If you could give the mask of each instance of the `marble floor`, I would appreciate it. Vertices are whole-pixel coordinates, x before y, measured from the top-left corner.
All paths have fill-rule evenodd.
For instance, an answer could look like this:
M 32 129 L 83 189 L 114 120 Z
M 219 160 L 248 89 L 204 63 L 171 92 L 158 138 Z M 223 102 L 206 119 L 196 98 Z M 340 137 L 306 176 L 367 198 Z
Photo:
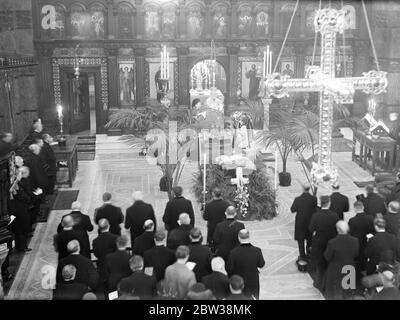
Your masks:
M 96 146 L 96 159 L 92 161 L 80 161 L 78 174 L 72 189 L 80 189 L 78 199 L 82 204 L 82 211 L 92 216 L 96 207 L 101 205 L 101 195 L 106 191 L 112 192 L 114 203 L 125 209 L 132 204 L 131 195 L 134 190 L 142 190 L 145 195 L 145 201 L 152 204 L 157 215 L 158 225 L 162 226 L 161 219 L 167 198 L 165 193 L 159 191 L 159 181 L 162 175 L 159 168 L 138 155 L 139 150 L 130 148 L 117 137 L 109 137 L 98 134 Z M 312 286 L 312 280 L 308 274 L 298 272 L 295 264 L 298 254 L 297 243 L 293 240 L 294 218 L 289 209 L 293 198 L 300 193 L 300 184 L 305 178 L 300 165 L 293 159 L 289 159 L 288 170 L 292 175 L 292 186 L 285 188 L 280 187 L 278 192 L 279 214 L 275 219 L 268 221 L 245 222 L 246 227 L 251 231 L 252 243 L 262 248 L 266 263 L 260 275 L 261 292 L 260 299 L 323 299 L 322 295 Z M 47 223 L 39 224 L 31 243 L 33 252 L 25 256 L 6 299 L 51 299 L 52 293 L 48 288 L 57 263 L 57 258 L 53 248 L 53 237 L 60 219 L 67 211 L 52 211 Z M 342 191 L 349 196 L 352 204 L 356 194 L 363 192 L 353 182 L 354 180 L 365 181 L 373 179 L 370 175 L 353 163 L 349 152 L 334 153 L 334 161 L 339 169 Z M 189 163 L 185 168 L 180 183 L 184 189 L 184 195 L 193 201 L 196 215 L 196 224 L 205 233 L 206 224 L 200 216 L 199 207 L 191 194 L 192 176 L 198 165 Z M 97 231 L 93 231 L 90 237 L 95 239 Z

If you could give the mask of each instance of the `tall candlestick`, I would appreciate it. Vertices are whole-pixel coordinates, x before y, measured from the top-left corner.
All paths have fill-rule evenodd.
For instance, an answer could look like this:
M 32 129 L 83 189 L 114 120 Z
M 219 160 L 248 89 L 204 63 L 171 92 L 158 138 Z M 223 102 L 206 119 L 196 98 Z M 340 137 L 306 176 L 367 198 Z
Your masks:
M 267 53 L 268 52 L 264 51 L 263 67 L 263 78 L 267 77 L 266 76 L 267 60 Z
M 203 190 L 204 198 L 204 202 L 205 204 L 206 194 L 206 151 L 203 156 L 204 162 L 204 168 L 203 181 L 204 179 L 203 184 Z
M 269 74 L 272 74 L 272 51 L 270 51 L 269 54 L 270 57 L 268 58 L 270 59 L 269 64 L 269 69 L 270 67 L 269 71 Z
M 274 181 L 274 185 L 276 191 L 278 187 L 278 150 L 275 150 L 275 168 Z
M 166 61 L 167 60 L 166 66 L 167 68 L 166 79 L 169 79 L 170 71 L 170 58 L 169 53 L 168 51 L 166 57 L 167 57 Z

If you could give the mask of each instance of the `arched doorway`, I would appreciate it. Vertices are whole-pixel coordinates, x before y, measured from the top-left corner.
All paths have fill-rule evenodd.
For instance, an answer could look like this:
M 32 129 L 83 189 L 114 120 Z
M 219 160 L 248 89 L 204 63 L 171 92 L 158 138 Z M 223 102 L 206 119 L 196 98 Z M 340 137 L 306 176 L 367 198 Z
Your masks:
M 193 103 L 197 101 L 204 105 L 205 100 L 210 97 L 211 91 L 214 87 L 217 89 L 219 95 L 223 94 L 223 100 L 226 100 L 227 92 L 227 80 L 226 73 L 225 69 L 222 64 L 215 60 L 203 59 L 205 60 L 198 61 L 192 68 L 190 72 L 190 85 L 189 89 L 190 103 L 190 107 L 193 108 Z

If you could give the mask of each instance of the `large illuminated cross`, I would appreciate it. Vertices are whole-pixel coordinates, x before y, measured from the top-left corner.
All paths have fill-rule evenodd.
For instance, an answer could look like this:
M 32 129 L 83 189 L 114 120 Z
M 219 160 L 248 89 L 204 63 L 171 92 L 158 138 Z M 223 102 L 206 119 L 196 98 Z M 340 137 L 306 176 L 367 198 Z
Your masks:
M 320 66 L 312 66 L 308 68 L 304 79 L 291 79 L 283 77 L 278 73 L 274 73 L 264 79 L 261 88 L 261 95 L 265 98 L 275 97 L 282 98 L 289 95 L 289 92 L 319 92 L 320 119 L 319 130 L 319 151 L 318 164 L 314 164 L 312 172 L 314 180 L 319 180 L 323 177 L 328 176 L 335 180 L 337 177 L 337 171 L 332 165 L 331 149 L 332 145 L 333 109 L 334 103 L 339 103 L 350 96 L 352 97 L 355 90 L 362 90 L 368 94 L 379 94 L 385 91 L 388 84 L 386 72 L 378 71 L 371 71 L 364 73 L 362 77 L 355 77 L 335 78 L 335 60 L 336 38 L 337 33 L 343 33 L 345 28 L 345 11 L 333 9 L 329 9 L 318 10 L 315 17 L 314 24 L 317 32 L 321 32 L 321 62 Z

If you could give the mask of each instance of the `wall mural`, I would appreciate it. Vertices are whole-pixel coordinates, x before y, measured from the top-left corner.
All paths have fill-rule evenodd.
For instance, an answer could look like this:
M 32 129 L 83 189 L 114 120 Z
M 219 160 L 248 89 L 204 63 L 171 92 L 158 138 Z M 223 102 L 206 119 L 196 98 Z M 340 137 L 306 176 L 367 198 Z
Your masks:
M 260 11 L 256 16 L 256 36 L 259 37 L 264 37 L 268 35 L 269 31 L 269 16 L 267 12 L 263 11 Z
M 286 76 L 292 78 L 296 77 L 295 76 L 295 58 L 282 58 L 280 64 L 280 72 L 282 76 Z
M 156 9 L 152 8 L 148 8 L 146 11 L 145 20 L 145 34 L 147 38 L 158 38 L 160 35 L 160 28 L 158 11 Z
M 252 10 L 250 6 L 244 6 L 240 8 L 238 16 L 238 35 L 243 37 L 247 36 L 251 37 L 253 17 L 251 12 Z
M 175 8 L 173 7 L 169 7 L 164 10 L 162 18 L 162 32 L 164 37 L 169 38 L 174 38 L 176 34 L 176 23 Z
M 73 39 L 87 39 L 94 38 L 99 39 L 104 38 L 105 32 L 105 23 L 104 12 L 100 11 L 97 9 L 92 12 L 88 12 L 84 11 L 82 7 L 76 7 L 71 10 L 71 34 Z
M 147 91 L 147 95 L 150 99 L 159 101 L 160 103 L 161 95 L 159 91 L 161 87 L 160 78 L 161 74 L 160 67 L 160 58 L 156 59 L 149 59 L 147 64 L 148 70 L 148 78 L 146 82 L 148 87 Z M 170 76 L 168 90 L 168 98 L 172 101 L 174 101 L 175 95 L 175 63 L 171 62 L 169 67 L 170 72 Z
M 131 61 L 124 62 L 120 61 L 119 64 L 119 97 L 121 106 L 130 106 L 134 105 L 135 101 L 135 95 L 136 97 L 135 90 L 136 89 L 135 82 L 135 70 L 134 63 Z
M 223 6 L 220 6 L 215 9 L 215 12 L 213 18 L 213 33 L 215 37 L 219 38 L 223 38 L 228 36 L 229 22 L 229 20 L 227 12 L 227 8 Z
M 190 9 L 187 20 L 187 34 L 189 38 L 198 38 L 202 36 L 203 35 L 204 23 L 204 18 L 199 7 L 195 7 L 195 8 Z

